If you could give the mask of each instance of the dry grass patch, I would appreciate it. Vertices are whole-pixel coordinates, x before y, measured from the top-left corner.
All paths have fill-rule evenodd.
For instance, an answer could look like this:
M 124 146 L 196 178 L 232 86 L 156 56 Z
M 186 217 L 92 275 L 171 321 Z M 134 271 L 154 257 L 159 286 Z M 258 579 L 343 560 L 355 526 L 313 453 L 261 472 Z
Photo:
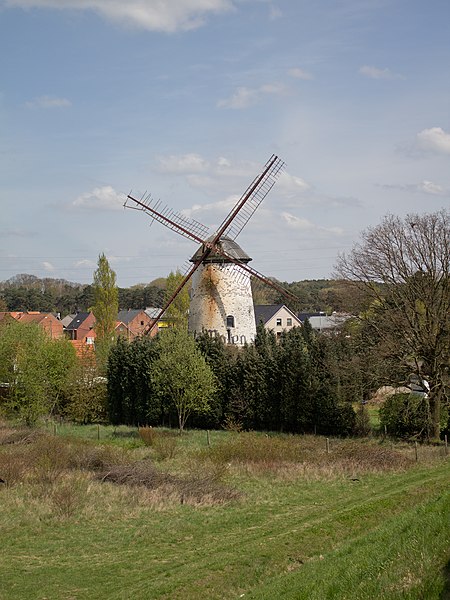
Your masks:
M 20 452 L 15 449 L 9 447 L 2 450 L 0 454 L 0 485 L 6 487 L 11 487 L 25 480 L 29 472 L 29 457 L 22 447 Z
M 150 426 L 145 427 L 139 427 L 138 432 L 139 436 L 146 446 L 152 447 L 155 451 L 156 457 L 160 460 L 170 459 L 174 457 L 178 448 L 179 434 L 172 431 L 158 430 Z
M 132 487 L 142 487 L 153 492 L 153 501 L 164 499 L 176 500 L 180 503 L 195 504 L 224 504 L 240 497 L 240 493 L 224 485 L 221 481 L 216 471 L 205 470 L 200 474 L 192 474 L 188 476 L 181 477 L 158 471 L 151 461 L 147 460 L 127 465 L 119 465 L 109 468 L 106 472 L 96 474 L 96 479 L 103 482 L 109 482 L 119 485 L 124 485 Z
M 397 450 L 376 441 L 336 439 L 330 440 L 327 446 L 325 438 L 312 436 L 273 436 L 251 433 L 239 433 L 211 448 L 200 451 L 198 455 L 201 460 L 210 460 L 217 464 L 224 464 L 244 472 L 249 475 L 274 475 L 286 479 L 302 476 L 315 479 L 320 478 L 329 478 L 359 474 L 403 470 L 415 463 L 410 450 Z
M 98 444 L 87 441 L 79 440 L 72 440 L 68 446 L 69 453 L 68 460 L 68 467 L 71 469 L 94 471 L 104 470 L 112 465 L 128 464 L 132 460 L 130 452 L 126 449 L 114 446 L 102 444 Z
M 17 428 L 12 428 L 5 426 L 0 427 L 0 446 L 16 444 L 30 444 L 34 442 L 39 438 L 46 435 L 45 433 L 39 430 L 25 427 Z

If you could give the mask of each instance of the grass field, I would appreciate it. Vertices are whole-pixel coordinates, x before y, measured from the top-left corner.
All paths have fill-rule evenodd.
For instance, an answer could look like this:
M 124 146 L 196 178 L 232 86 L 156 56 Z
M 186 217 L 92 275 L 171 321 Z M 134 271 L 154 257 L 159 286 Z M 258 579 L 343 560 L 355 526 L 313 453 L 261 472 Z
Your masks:
M 4 427 L 0 429 L 0 477 L 5 481 L 0 490 L 1 551 L 0 560 L 0 598 L 5 600 L 26 599 L 196 599 L 201 598 L 304 599 L 441 599 L 449 597 L 448 562 L 450 558 L 450 465 L 442 447 L 419 447 L 417 462 L 414 447 L 380 440 L 330 440 L 328 451 L 325 438 L 310 436 L 271 436 L 249 433 L 211 432 L 209 446 L 205 432 L 188 432 L 181 439 L 166 431 L 151 431 L 145 446 L 134 430 L 67 426 L 47 429 L 42 435 Z

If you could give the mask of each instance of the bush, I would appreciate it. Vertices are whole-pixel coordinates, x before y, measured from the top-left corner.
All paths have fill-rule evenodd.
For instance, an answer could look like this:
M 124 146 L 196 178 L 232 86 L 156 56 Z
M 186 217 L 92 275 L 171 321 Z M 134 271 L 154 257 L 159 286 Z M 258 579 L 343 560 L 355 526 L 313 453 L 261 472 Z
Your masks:
M 145 426 L 147 427 L 140 427 L 138 428 L 138 432 L 139 436 L 145 445 L 148 446 L 152 447 L 154 445 L 156 437 L 156 431 L 153 427 L 149 426 Z
M 380 409 L 380 425 L 391 435 L 402 438 L 409 438 L 428 439 L 433 430 L 432 425 L 432 417 L 428 399 L 420 395 L 412 393 L 395 394 L 386 399 L 385 403 Z
M 364 437 L 370 435 L 372 430 L 370 420 L 370 416 L 367 407 L 361 403 L 358 407 L 355 417 L 355 426 L 354 431 L 355 435 Z

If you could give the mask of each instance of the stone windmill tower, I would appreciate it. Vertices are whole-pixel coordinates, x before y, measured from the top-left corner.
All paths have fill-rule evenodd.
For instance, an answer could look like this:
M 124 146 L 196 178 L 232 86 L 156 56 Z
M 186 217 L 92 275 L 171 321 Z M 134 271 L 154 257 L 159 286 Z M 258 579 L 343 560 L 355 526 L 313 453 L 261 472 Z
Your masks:
M 149 331 L 153 328 L 184 286 L 192 279 L 192 287 L 188 326 L 190 331 L 195 334 L 207 330 L 211 335 L 219 336 L 227 343 L 240 346 L 253 341 L 256 333 L 256 327 L 251 286 L 252 276 L 275 288 L 283 294 L 292 298 L 291 294 L 249 266 L 251 259 L 235 241 L 237 237 L 274 184 L 284 164 L 277 156 L 273 155 L 265 165 L 262 172 L 256 177 L 213 235 L 208 236 L 207 228 L 197 221 L 189 219 L 165 207 L 161 208 L 160 202 L 154 202 L 150 196 L 144 196 L 138 199 L 128 194 L 124 207 L 143 211 L 153 220 L 161 223 L 170 229 L 200 245 L 189 261 L 193 264 L 188 269 L 183 280 L 156 317 L 149 326 Z

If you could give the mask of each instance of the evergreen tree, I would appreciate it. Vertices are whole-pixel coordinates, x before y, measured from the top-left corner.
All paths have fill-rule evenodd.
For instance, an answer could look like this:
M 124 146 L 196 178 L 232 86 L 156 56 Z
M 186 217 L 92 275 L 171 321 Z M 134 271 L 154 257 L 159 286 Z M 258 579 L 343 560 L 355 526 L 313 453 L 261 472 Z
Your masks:
M 226 413 L 230 395 L 230 390 L 234 375 L 235 363 L 236 358 L 235 353 L 236 349 L 225 345 L 220 337 L 214 337 L 205 332 L 196 337 L 196 342 L 197 346 L 216 377 L 217 383 L 216 391 L 210 402 L 210 411 L 205 415 L 193 415 L 193 422 L 195 426 L 211 428 L 217 428 L 222 424 L 224 415 Z

